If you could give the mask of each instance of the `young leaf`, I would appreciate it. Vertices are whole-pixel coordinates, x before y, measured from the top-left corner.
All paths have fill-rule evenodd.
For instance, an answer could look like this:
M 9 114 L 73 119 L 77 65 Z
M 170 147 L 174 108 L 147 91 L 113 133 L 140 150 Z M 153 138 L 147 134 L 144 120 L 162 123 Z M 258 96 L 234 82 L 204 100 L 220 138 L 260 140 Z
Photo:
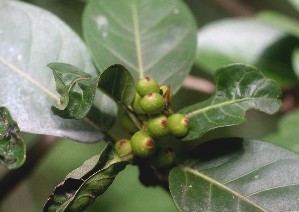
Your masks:
M 14 169 L 18 168 L 24 163 L 26 156 L 26 149 L 22 139 L 18 134 L 19 132 L 19 128 L 17 124 L 13 119 L 10 114 L 7 108 L 3 107 L 0 107 L 0 164 L 4 165 L 6 168 L 10 169 Z
M 291 112 L 282 117 L 280 121 L 278 123 L 278 129 L 274 132 L 269 135 L 268 135 L 263 139 L 265 140 L 272 143 L 283 147 L 295 152 L 299 154 L 299 110 L 298 110 Z
M 150 76 L 156 79 L 162 84 L 166 84 L 170 83 L 171 87 L 174 92 L 178 90 L 189 71 L 193 62 L 196 46 L 196 25 L 193 17 L 189 10 L 183 2 L 179 0 L 170 0 L 166 1 L 154 0 L 145 1 L 131 0 L 126 1 L 112 0 L 89 0 L 83 16 L 83 24 L 84 36 L 93 56 L 96 65 L 101 72 L 113 64 L 123 64 L 131 73 L 135 81 L 146 76 Z
M 47 11 L 19 1 L 5 1 L 0 2 L 0 93 L 0 105 L 6 105 L 22 131 L 33 133 L 60 136 L 65 137 L 84 142 L 99 141 L 103 136 L 91 121 L 87 119 L 81 120 L 66 120 L 53 115 L 49 107 L 59 101 L 59 97 L 55 91 L 55 84 L 52 72 L 45 66 L 53 61 L 57 61 L 67 63 L 71 63 L 93 76 L 98 75 L 87 50 L 83 43 L 80 39 L 69 27 Z M 115 106 L 111 104 L 107 107 L 101 106 L 111 103 L 107 102 L 98 106 L 102 114 L 115 115 L 109 109 Z M 104 101 L 102 93 L 100 98 Z
M 127 106 L 130 105 L 134 97 L 136 92 L 134 79 L 130 73 L 124 66 L 116 64 L 109 67 L 100 75 L 100 78 L 98 83 L 98 87 L 107 94 L 115 100 L 116 102 L 124 104 Z
M 94 99 L 97 86 L 97 78 L 93 78 L 88 74 L 82 71 L 78 68 L 74 66 L 68 64 L 60 63 L 52 63 L 47 66 L 52 69 L 53 73 L 56 83 L 56 88 L 57 92 L 61 95 L 60 103 L 57 107 L 53 106 L 51 108 L 54 114 L 64 118 L 81 119 L 85 117 L 90 109 L 92 105 Z
M 298 197 L 299 195 L 299 156 L 296 154 L 280 147 L 264 142 L 234 138 L 230 138 L 206 143 L 200 146 L 191 153 L 189 158 L 184 165 L 172 170 L 169 177 L 170 189 L 173 198 L 180 211 L 298 211 L 299 207 Z
M 122 161 L 116 154 L 113 150 L 113 147 L 109 142 L 106 147 L 100 155 L 95 156 L 88 160 L 80 167 L 72 172 L 66 177 L 65 181 L 58 185 L 55 189 L 53 193 L 49 198 L 47 202 L 44 207 L 44 211 L 83 211 L 87 207 L 99 196 L 106 191 L 113 181 L 118 173 L 124 169 L 128 163 L 127 161 Z
M 257 69 L 251 66 L 240 64 L 233 64 L 224 67 L 218 70 L 216 76 L 216 94 L 205 101 L 182 109 L 179 113 L 183 113 L 190 121 L 189 128 L 189 132 L 186 137 L 182 138 L 185 140 L 193 140 L 198 138 L 210 130 L 221 127 L 235 125 L 244 123 L 246 121 L 245 116 L 246 110 L 253 108 L 270 114 L 275 113 L 280 107 L 281 102 L 278 98 L 280 97 L 281 91 L 278 85 L 273 81 L 268 79 Z

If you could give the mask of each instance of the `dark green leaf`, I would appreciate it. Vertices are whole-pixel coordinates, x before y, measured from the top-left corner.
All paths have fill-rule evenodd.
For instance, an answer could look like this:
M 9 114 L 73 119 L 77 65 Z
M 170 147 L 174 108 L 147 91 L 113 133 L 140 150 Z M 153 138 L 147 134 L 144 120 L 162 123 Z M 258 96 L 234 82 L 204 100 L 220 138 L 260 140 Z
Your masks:
M 130 105 L 134 97 L 136 92 L 134 79 L 130 73 L 124 66 L 116 64 L 109 67 L 101 74 L 98 84 L 98 87 L 107 94 L 115 100 L 116 102 L 124 104 L 127 106 Z
M 279 121 L 278 125 L 278 129 L 273 133 L 269 135 L 264 138 L 265 140 L 280 146 L 284 147 L 293 151 L 297 153 L 299 153 L 299 110 L 298 110 L 291 112 L 286 115 Z
M 298 38 L 299 38 L 299 25 L 297 21 L 298 20 L 296 20 L 284 15 L 277 12 L 271 11 L 263 11 L 257 15 L 257 18 L 262 21 L 271 25 L 277 28 Z
M 80 120 L 66 120 L 53 115 L 50 106 L 59 102 L 59 97 L 55 90 L 55 84 L 52 72 L 45 66 L 54 61 L 67 63 L 71 63 L 93 76 L 98 76 L 89 54 L 84 44 L 80 39 L 69 27 L 47 11 L 19 1 L 10 1 L 5 0 L 0 2 L 0 81 L 0 105 L 6 105 L 22 131 L 26 132 L 67 137 L 76 140 L 84 142 L 97 141 L 103 137 L 98 127 L 88 119 Z M 103 94 L 99 94 L 105 103 L 98 106 L 102 114 L 114 115 L 111 110 L 114 106 Z
M 150 76 L 156 79 L 162 84 L 170 84 L 174 92 L 178 90 L 189 71 L 193 62 L 196 46 L 196 25 L 192 15 L 189 10 L 183 2 L 179 0 L 170 0 L 166 1 L 154 0 L 146 1 L 130 0 L 126 1 L 112 0 L 89 0 L 83 18 L 83 24 L 84 36 L 93 56 L 95 62 L 98 68 L 101 72 L 113 64 L 123 64 L 131 73 L 135 81 L 146 76 Z
M 51 108 L 54 114 L 64 118 L 81 119 L 85 117 L 90 109 L 92 105 L 94 99 L 97 86 L 97 78 L 93 78 L 88 74 L 82 71 L 78 68 L 74 66 L 68 64 L 60 63 L 52 63 L 47 66 L 52 69 L 53 73 L 56 83 L 56 88 L 57 92 L 61 95 L 60 99 L 60 103 L 57 107 L 53 106 Z
M 292 56 L 292 62 L 293 68 L 295 72 L 295 73 L 299 79 L 299 48 L 298 48 L 294 50 Z
M 240 211 L 244 212 L 253 211 L 299 211 L 299 205 L 298 199 L 299 193 L 299 156 L 292 152 L 274 145 L 259 141 L 230 138 L 207 143 L 200 146 L 191 153 L 189 158 L 184 165 L 172 170 L 169 177 L 170 189 L 173 198 L 180 211 Z
M 218 70 L 216 76 L 216 94 L 205 101 L 185 108 L 178 112 L 185 114 L 190 121 L 189 133 L 182 139 L 187 140 L 193 140 L 198 138 L 210 130 L 221 127 L 235 125 L 244 123 L 246 121 L 245 114 L 247 110 L 252 108 L 271 114 L 276 112 L 280 107 L 281 102 L 278 98 L 280 97 L 281 91 L 278 85 L 273 81 L 267 78 L 257 69 L 251 66 L 240 64 L 231 64 L 233 65 L 226 66 Z
M 70 173 L 66 178 L 64 182 L 57 186 L 53 193 L 49 198 L 47 202 L 44 207 L 44 211 L 83 211 L 89 205 L 99 196 L 106 191 L 113 181 L 118 173 L 124 169 L 128 163 L 128 162 L 121 160 L 113 150 L 113 146 L 109 143 L 101 154 L 93 157 L 85 162 L 82 166 Z
M 18 168 L 24 163 L 26 156 L 26 149 L 22 139 L 18 134 L 20 130 L 17 124 L 13 119 L 10 114 L 7 108 L 3 107 L 0 107 L 0 164 L 4 165 L 6 168 L 10 169 L 14 169 Z
M 233 63 L 243 63 L 256 66 L 262 70 L 264 74 L 274 79 L 281 84 L 287 84 L 297 82 L 291 65 L 290 56 L 295 45 L 299 43 L 297 39 L 291 38 L 279 30 L 257 20 L 235 18 L 233 19 L 225 19 L 208 25 L 199 30 L 197 37 L 197 53 L 195 63 L 206 70 L 211 74 L 215 74 L 216 70 L 221 67 Z

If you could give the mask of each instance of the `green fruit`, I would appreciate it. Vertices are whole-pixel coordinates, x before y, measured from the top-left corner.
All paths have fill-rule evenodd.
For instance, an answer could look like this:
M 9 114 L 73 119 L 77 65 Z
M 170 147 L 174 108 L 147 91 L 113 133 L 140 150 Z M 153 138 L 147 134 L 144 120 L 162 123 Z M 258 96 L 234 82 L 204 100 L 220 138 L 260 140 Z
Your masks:
M 169 132 L 167 120 L 167 118 L 166 116 L 161 114 L 150 118 L 147 123 L 147 127 L 149 134 L 155 138 L 159 138 L 164 136 L 168 134 Z
M 173 147 L 170 147 L 166 148 L 159 148 L 152 157 L 152 161 L 151 161 L 154 166 L 159 169 L 167 168 L 174 164 L 175 160 L 175 151 Z
M 188 132 L 189 125 L 189 121 L 184 115 L 176 113 L 177 114 L 174 114 L 169 117 L 168 118 L 168 125 L 170 133 L 177 137 L 181 137 L 185 136 Z
M 137 94 L 139 93 L 136 93 L 135 98 L 134 98 L 132 106 L 135 113 L 138 114 L 145 114 L 145 113 L 141 107 L 140 106 L 141 97 Z
M 159 90 L 159 83 L 158 85 L 157 81 L 150 77 L 146 77 L 137 82 L 136 86 L 136 90 L 138 94 L 142 97 L 150 93 L 157 92 L 158 94 Z
M 155 143 L 154 141 L 146 132 L 142 131 L 138 131 L 132 136 L 131 141 L 131 145 L 133 153 L 137 156 L 144 158 L 148 157 L 154 153 L 155 149 Z
M 122 140 L 118 140 L 114 145 L 114 148 L 116 152 L 119 156 L 124 156 L 130 154 L 132 151 L 131 145 L 129 140 L 125 139 L 120 139 Z
M 155 114 L 159 113 L 164 110 L 165 104 L 163 97 L 160 94 L 156 93 L 150 93 L 146 95 L 140 100 L 140 105 L 143 111 L 148 114 Z
M 168 89 L 168 86 L 164 85 L 160 87 L 160 92 L 161 90 L 160 94 L 161 92 L 164 98 L 165 98 L 166 93 Z M 171 104 L 173 97 L 173 93 L 171 89 L 170 88 L 169 95 L 169 101 Z
M 120 119 L 121 125 L 128 131 L 132 133 L 136 132 L 137 130 L 138 132 L 138 129 L 133 122 L 129 116 L 126 113 L 122 114 L 122 115 Z

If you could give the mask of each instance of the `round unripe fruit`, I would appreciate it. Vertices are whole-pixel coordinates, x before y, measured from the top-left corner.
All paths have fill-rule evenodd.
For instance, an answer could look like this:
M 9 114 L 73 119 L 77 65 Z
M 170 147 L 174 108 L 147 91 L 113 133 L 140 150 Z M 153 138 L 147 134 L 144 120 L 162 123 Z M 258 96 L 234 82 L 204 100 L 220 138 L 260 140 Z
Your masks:
M 136 93 L 135 98 L 134 98 L 132 106 L 135 113 L 138 114 L 145 114 L 145 113 L 141 107 L 140 106 L 141 97 L 137 94 L 139 93 Z
M 116 152 L 119 156 L 124 156 L 129 154 L 133 152 L 132 151 L 131 145 L 129 140 L 125 139 L 120 139 L 122 140 L 118 140 L 114 145 L 114 148 Z
M 158 85 L 157 81 L 150 77 L 145 77 L 136 83 L 136 90 L 138 94 L 142 97 L 146 95 L 147 94 L 155 92 L 159 93 L 159 83 Z
M 185 136 L 188 132 L 189 125 L 189 121 L 184 115 L 176 113 L 177 114 L 174 114 L 169 117 L 168 118 L 168 125 L 170 133 L 177 137 L 181 137 Z
M 146 158 L 153 154 L 155 150 L 155 144 L 154 140 L 145 132 L 143 131 L 138 131 L 132 136 L 131 140 L 131 144 L 132 150 L 135 155 L 140 157 L 142 158 Z
M 168 86 L 164 85 L 163 84 L 160 88 L 160 89 L 162 92 L 163 97 L 165 97 L 166 93 L 168 89 Z M 170 88 L 169 97 L 169 102 L 172 102 L 173 96 L 173 94 Z
M 147 123 L 147 127 L 149 134 L 155 138 L 159 138 L 164 136 L 168 134 L 169 132 L 167 118 L 166 116 L 161 114 L 150 118 L 149 119 Z
M 132 133 L 133 133 L 139 130 L 137 128 L 129 116 L 125 113 L 123 114 L 122 115 L 120 119 L 121 125 L 128 131 Z
M 155 153 L 152 158 L 152 163 L 156 168 L 161 169 L 170 167 L 175 161 L 175 152 L 174 148 L 170 147 L 167 148 L 159 149 L 155 152 Z
M 163 111 L 165 104 L 163 97 L 160 94 L 156 93 L 150 93 L 146 95 L 140 100 L 140 105 L 143 111 L 148 114 L 156 114 L 161 112 L 162 111 Z

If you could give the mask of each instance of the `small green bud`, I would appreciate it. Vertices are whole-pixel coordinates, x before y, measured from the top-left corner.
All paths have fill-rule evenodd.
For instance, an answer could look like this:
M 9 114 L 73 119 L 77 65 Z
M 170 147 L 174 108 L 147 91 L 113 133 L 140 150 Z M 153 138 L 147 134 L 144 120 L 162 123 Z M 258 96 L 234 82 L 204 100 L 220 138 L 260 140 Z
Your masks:
M 146 132 L 142 131 L 138 131 L 132 136 L 131 141 L 131 145 L 133 153 L 137 156 L 144 158 L 148 157 L 154 153 L 155 149 L 155 143 L 154 141 Z
M 145 114 L 145 113 L 141 107 L 140 106 L 141 97 L 140 97 L 138 93 L 136 93 L 135 98 L 134 98 L 132 106 L 134 111 L 136 114 L 141 114 L 139 115 Z
M 177 114 L 174 114 L 169 117 L 168 118 L 168 125 L 170 133 L 177 137 L 181 137 L 185 136 L 188 132 L 189 128 L 189 121 L 184 115 L 176 113 Z
M 170 147 L 166 148 L 159 148 L 152 157 L 152 163 L 156 168 L 161 169 L 170 167 L 175 161 L 175 151 L 173 147 Z
M 129 140 L 125 139 L 120 139 L 122 140 L 118 140 L 114 145 L 114 148 L 116 152 L 119 156 L 124 156 L 130 154 L 132 151 L 131 145 Z
M 138 94 L 142 97 L 146 95 L 147 94 L 155 92 L 159 93 L 159 83 L 158 85 L 157 81 L 150 77 L 145 77 L 136 83 L 136 90 Z
M 122 115 L 120 119 L 121 125 L 129 132 L 133 133 L 137 131 L 138 131 L 138 129 L 133 122 L 129 116 L 125 113 L 123 114 Z
M 150 118 L 149 119 L 147 123 L 147 127 L 149 134 L 155 138 L 159 138 L 164 136 L 168 134 L 169 132 L 167 120 L 167 118 L 166 116 L 161 114 Z
M 163 111 L 165 105 L 163 97 L 160 94 L 156 93 L 150 93 L 146 95 L 140 100 L 140 105 L 143 111 L 148 114 L 156 114 L 161 112 L 162 111 Z
M 164 85 L 163 84 L 160 88 L 160 90 L 165 100 L 166 96 L 166 93 L 168 89 L 168 86 Z M 173 93 L 171 89 L 170 88 L 169 86 L 169 98 L 168 99 L 169 103 L 171 103 L 173 99 Z

